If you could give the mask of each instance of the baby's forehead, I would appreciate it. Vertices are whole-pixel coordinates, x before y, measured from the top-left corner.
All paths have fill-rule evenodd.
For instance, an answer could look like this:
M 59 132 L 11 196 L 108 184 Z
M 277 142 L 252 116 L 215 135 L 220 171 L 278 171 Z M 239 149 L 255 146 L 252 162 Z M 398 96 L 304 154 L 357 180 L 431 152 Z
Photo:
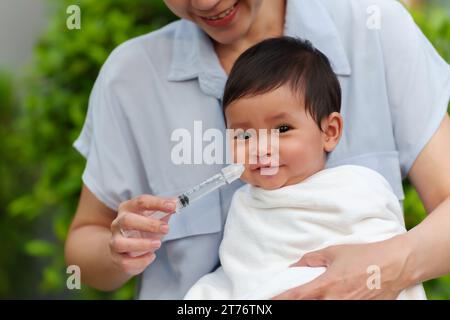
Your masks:
M 250 94 L 242 97 L 237 98 L 227 106 L 225 106 L 225 115 L 234 117 L 246 114 L 250 111 L 254 113 L 253 115 L 265 115 L 278 114 L 284 111 L 296 111 L 301 110 L 306 111 L 304 94 L 299 90 L 294 90 L 288 85 L 284 85 L 268 91 Z

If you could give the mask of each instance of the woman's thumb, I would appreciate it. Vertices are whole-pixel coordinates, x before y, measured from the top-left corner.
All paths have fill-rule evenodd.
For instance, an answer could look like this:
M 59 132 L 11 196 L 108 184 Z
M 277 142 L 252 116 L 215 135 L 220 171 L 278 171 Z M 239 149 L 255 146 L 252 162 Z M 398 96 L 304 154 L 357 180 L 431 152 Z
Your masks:
M 290 266 L 291 267 L 328 267 L 329 265 L 329 259 L 327 258 L 326 249 L 322 249 L 322 250 L 315 251 L 307 253 L 302 256 L 300 260 Z

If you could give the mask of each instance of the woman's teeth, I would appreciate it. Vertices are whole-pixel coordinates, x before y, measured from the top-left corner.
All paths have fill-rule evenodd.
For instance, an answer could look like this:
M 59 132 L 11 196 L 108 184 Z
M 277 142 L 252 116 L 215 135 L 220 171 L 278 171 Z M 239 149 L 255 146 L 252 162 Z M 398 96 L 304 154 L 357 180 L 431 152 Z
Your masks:
M 205 17 L 205 19 L 210 20 L 217 20 L 222 19 L 229 15 L 234 10 L 235 6 L 234 4 L 233 6 L 225 11 L 218 15 L 209 17 Z

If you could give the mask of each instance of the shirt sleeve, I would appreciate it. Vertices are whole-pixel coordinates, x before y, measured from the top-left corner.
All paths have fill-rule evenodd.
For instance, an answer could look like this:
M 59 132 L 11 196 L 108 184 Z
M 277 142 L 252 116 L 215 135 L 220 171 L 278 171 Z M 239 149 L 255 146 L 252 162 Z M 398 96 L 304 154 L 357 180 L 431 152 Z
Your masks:
M 81 133 L 73 145 L 86 159 L 86 166 L 82 176 L 83 182 L 96 197 L 107 206 L 116 211 L 120 203 L 131 198 L 133 193 L 132 188 L 141 184 L 138 165 L 139 163 L 136 159 L 138 153 L 133 142 L 131 130 L 125 113 L 117 97 L 115 81 L 107 76 L 103 68 L 97 79 L 90 96 L 87 116 Z
M 418 155 L 429 141 L 440 125 L 447 111 L 450 94 L 450 67 L 436 51 L 415 23 L 411 16 L 401 4 L 396 1 L 392 1 L 381 10 L 381 19 L 380 39 L 384 58 L 389 104 L 390 104 L 394 135 L 401 165 L 402 178 L 406 177 Z

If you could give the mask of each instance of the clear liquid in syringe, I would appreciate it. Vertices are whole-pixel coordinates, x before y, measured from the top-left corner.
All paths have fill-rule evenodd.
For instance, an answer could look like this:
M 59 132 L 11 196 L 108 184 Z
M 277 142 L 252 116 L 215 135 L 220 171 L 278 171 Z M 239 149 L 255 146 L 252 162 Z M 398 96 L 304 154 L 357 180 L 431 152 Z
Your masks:
M 216 175 L 203 182 L 198 185 L 178 196 L 179 203 L 181 208 L 187 207 L 191 203 L 196 200 L 200 198 L 204 195 L 222 186 L 225 182 L 222 174 L 216 174 Z

